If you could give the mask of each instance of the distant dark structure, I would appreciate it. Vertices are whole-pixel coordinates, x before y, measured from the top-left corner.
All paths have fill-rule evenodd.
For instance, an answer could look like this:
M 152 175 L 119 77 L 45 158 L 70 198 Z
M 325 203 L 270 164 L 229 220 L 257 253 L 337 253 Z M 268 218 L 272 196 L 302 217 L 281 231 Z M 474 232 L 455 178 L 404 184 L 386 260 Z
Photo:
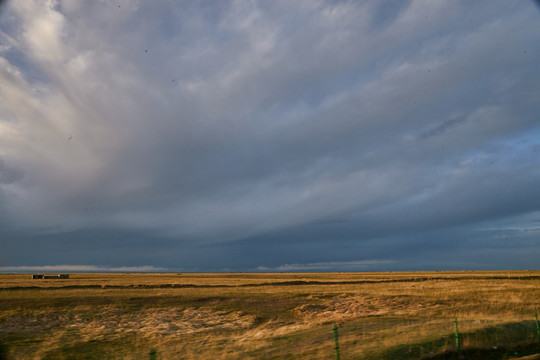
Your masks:
M 32 274 L 32 279 L 69 279 L 69 274 L 62 274 L 52 275 L 36 274 Z

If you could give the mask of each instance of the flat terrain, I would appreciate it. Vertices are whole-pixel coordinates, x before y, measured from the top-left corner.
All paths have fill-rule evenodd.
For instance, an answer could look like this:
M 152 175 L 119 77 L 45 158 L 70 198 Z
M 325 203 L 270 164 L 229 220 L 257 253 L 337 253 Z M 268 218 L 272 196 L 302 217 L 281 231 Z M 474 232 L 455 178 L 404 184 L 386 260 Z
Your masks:
M 540 311 L 540 271 L 511 272 L 424 272 L 402 273 L 218 274 L 71 274 L 68 280 L 32 280 L 30 274 L 0 274 L 0 359 L 149 359 L 151 349 L 156 349 L 156 359 L 335 359 L 333 326 L 338 325 L 340 359 L 457 359 L 453 319 L 458 318 L 462 354 L 468 359 L 507 359 L 534 354 L 539 351 L 540 340 L 533 315 Z

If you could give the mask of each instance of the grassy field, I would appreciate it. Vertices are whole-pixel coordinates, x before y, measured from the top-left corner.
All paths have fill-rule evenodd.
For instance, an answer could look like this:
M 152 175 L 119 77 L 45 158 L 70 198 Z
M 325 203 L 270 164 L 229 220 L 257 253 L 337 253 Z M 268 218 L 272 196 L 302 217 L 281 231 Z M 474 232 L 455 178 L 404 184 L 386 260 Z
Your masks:
M 335 359 L 332 327 L 337 323 L 341 359 L 457 359 L 453 319 L 458 317 L 462 355 L 469 359 L 509 359 L 539 352 L 540 339 L 537 335 L 534 314 L 540 311 L 540 271 L 517 272 L 440 272 L 384 273 L 242 274 L 72 274 L 69 280 L 32 280 L 30 274 L 0 274 L 0 359 L 150 359 L 150 349 L 156 349 L 156 359 Z

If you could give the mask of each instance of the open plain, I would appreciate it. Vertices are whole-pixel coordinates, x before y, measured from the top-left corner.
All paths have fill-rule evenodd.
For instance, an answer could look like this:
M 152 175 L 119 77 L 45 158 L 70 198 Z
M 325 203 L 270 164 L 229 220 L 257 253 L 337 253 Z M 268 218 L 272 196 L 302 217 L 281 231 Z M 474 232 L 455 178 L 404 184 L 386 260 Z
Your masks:
M 507 271 L 500 272 L 288 273 L 217 273 L 213 274 L 179 273 L 117 273 L 71 274 L 69 279 L 32 279 L 30 274 L 0 274 L 0 359 L 148 359 L 152 356 L 159 359 L 333 359 L 336 353 L 333 326 L 337 325 L 340 359 L 458 359 L 454 319 L 458 319 L 460 355 L 470 359 L 511 359 L 538 353 L 540 338 L 534 316 L 540 309 L 540 271 Z

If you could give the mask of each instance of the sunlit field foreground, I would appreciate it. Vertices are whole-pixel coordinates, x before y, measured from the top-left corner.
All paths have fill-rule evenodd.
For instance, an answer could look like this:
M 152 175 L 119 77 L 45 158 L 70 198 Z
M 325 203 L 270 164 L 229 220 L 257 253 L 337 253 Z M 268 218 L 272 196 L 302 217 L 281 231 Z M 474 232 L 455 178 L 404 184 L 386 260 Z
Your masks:
M 540 311 L 540 271 L 517 272 L 447 272 L 270 274 L 71 274 L 70 279 L 58 280 L 31 279 L 31 274 L 0 274 L 0 359 L 150 359 L 152 355 L 157 359 L 334 359 L 336 352 L 332 328 L 337 323 L 340 358 L 345 359 L 457 359 L 453 319 L 458 318 L 461 354 L 469 359 L 509 359 L 539 352 L 539 342 L 534 314 Z

